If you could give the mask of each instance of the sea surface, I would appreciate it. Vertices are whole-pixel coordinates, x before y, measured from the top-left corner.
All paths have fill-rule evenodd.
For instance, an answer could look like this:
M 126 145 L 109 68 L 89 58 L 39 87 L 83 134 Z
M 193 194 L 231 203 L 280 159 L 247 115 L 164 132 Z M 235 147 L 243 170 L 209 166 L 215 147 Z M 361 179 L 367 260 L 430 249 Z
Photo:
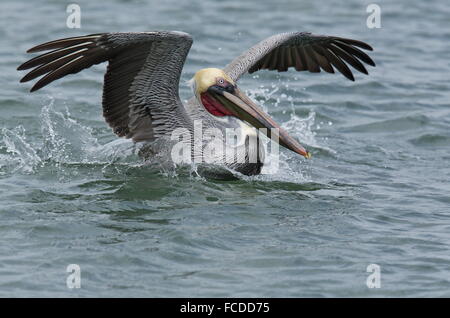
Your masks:
M 229 0 L 225 1 L 138 0 L 101 2 L 74 0 L 81 8 L 81 28 L 66 27 L 68 1 L 47 0 L 25 1 L 1 0 L 0 7 L 0 297 L 450 297 L 450 3 L 446 0 L 416 1 L 375 1 L 381 9 L 381 28 L 368 28 L 366 7 L 374 1 Z M 15 68 L 34 55 L 26 54 L 27 48 L 57 38 L 103 32 L 177 30 L 190 33 L 195 40 L 183 71 L 180 89 L 184 101 L 192 95 L 186 81 L 203 67 L 222 67 L 248 47 L 273 34 L 289 31 L 304 31 L 355 38 L 369 43 L 375 49 L 370 54 L 378 66 L 368 68 L 370 75 L 356 74 L 354 83 L 339 74 L 263 71 L 242 77 L 238 85 L 314 154 L 309 161 L 287 150 L 281 150 L 280 168 L 272 173 L 230 181 L 207 179 L 186 168 L 171 170 L 143 165 L 130 142 L 116 138 L 101 116 L 102 85 L 105 63 L 58 81 L 30 95 L 31 83 L 19 84 L 22 73 Z M 67 268 L 71 263 L 79 266 L 81 288 L 74 288 Z

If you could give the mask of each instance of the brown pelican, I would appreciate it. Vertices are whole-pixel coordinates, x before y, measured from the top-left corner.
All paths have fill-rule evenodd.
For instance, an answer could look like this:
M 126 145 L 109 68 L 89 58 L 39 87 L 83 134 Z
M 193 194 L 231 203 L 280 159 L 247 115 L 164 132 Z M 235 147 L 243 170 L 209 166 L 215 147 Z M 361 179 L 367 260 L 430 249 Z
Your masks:
M 264 150 L 259 142 L 249 142 L 261 136 L 250 127 L 265 128 L 264 133 L 278 141 L 280 145 L 307 158 L 311 155 L 237 87 L 236 83 L 242 75 L 263 69 L 283 72 L 293 67 L 298 71 L 318 72 L 322 69 L 331 74 L 336 69 L 353 82 L 354 77 L 347 63 L 360 72 L 368 74 L 362 62 L 375 67 L 371 58 L 360 49 L 372 50 L 371 46 L 361 41 L 333 36 L 315 35 L 303 32 L 283 33 L 269 37 L 244 52 L 222 69 L 210 68 L 199 70 L 191 81 L 195 95 L 185 105 L 181 102 L 178 91 L 180 76 L 186 58 L 193 41 L 189 34 L 175 31 L 171 32 L 155 32 L 123 33 L 105 33 L 60 39 L 35 46 L 27 52 L 51 51 L 33 58 L 19 66 L 18 71 L 33 68 L 20 82 L 26 82 L 42 76 L 30 90 L 33 92 L 66 75 L 78 72 L 95 64 L 108 61 L 103 90 L 103 116 L 117 136 L 130 138 L 135 142 L 155 143 L 162 140 L 173 144 L 172 133 L 178 129 L 189 135 L 188 141 L 192 141 L 190 155 L 194 160 L 204 156 L 204 141 L 198 149 L 192 145 L 199 141 L 194 136 L 197 123 L 201 123 L 202 129 L 215 128 L 225 135 L 226 128 L 241 128 L 237 144 L 225 147 L 233 147 L 238 155 L 222 162 L 227 167 L 247 175 L 259 174 L 264 162 Z M 220 153 L 219 157 L 224 160 L 224 154 Z

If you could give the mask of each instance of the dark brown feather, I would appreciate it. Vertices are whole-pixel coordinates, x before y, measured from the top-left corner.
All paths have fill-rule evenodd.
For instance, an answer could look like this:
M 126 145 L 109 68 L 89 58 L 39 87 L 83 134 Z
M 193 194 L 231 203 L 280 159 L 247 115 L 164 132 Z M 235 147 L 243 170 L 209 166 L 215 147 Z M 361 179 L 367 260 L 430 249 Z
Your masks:
M 42 75 L 49 72 L 53 71 L 62 66 L 77 58 L 86 54 L 90 55 L 96 51 L 101 50 L 100 48 L 95 48 L 88 51 L 86 48 L 79 51 L 74 52 L 67 55 L 54 60 L 46 64 L 40 66 L 34 69 L 24 76 L 19 82 L 26 82 Z
M 271 58 L 268 70 L 273 70 L 277 69 L 278 59 L 278 52 L 279 48 L 277 47 L 271 53 L 270 52 Z
M 320 53 L 319 49 L 316 48 L 316 45 L 313 45 L 311 46 L 314 52 L 316 60 L 322 69 L 329 73 L 334 73 L 334 70 L 332 66 L 325 56 L 324 56 Z
M 283 72 L 288 70 L 288 68 L 286 64 L 286 47 L 280 47 L 278 51 L 278 72 Z
M 306 64 L 304 60 L 302 60 L 302 59 L 298 52 L 297 47 L 293 46 L 291 48 L 292 55 L 295 57 L 295 68 L 298 72 L 299 71 L 307 70 Z
M 362 48 L 366 50 L 372 51 L 373 49 L 371 46 L 364 42 L 357 40 L 345 38 L 335 37 L 335 39 L 336 39 L 347 44 L 355 46 Z
M 291 48 L 290 46 L 287 46 L 285 50 L 286 54 L 286 64 L 288 68 L 295 65 L 294 58 L 293 60 Z
M 269 67 L 270 59 L 270 54 L 267 55 L 263 57 L 265 58 L 263 58 L 261 63 L 258 68 L 253 71 L 255 71 L 261 69 L 267 69 Z M 252 70 L 251 74 L 253 72 Z
M 320 68 L 315 58 L 314 53 L 309 45 L 303 47 L 305 58 L 307 59 L 308 69 L 311 72 L 317 73 L 320 72 Z
M 357 48 L 343 42 L 338 41 L 334 41 L 333 44 L 337 45 L 348 53 L 353 55 L 357 57 L 368 65 L 375 66 L 375 62 L 365 53 Z
M 82 55 L 72 60 L 66 64 L 49 73 L 38 81 L 32 88 L 31 91 L 32 92 L 39 89 L 60 78 L 69 74 L 77 73 L 85 68 L 103 61 L 101 52 L 90 55 L 87 57 Z
M 80 50 L 84 48 L 90 48 L 96 46 L 93 42 L 88 44 L 83 43 L 75 46 L 66 47 L 49 52 L 35 57 L 27 61 L 19 66 L 16 70 L 25 70 L 42 64 L 47 63 L 69 54 Z
M 328 44 L 326 47 L 342 59 L 344 60 L 353 67 L 357 70 L 367 75 L 369 73 L 368 72 L 362 63 L 356 58 L 345 51 L 339 47 L 333 44 Z
M 319 49 L 321 54 L 325 56 L 328 60 L 334 66 L 346 77 L 350 80 L 354 81 L 354 79 L 353 75 L 351 71 L 345 63 L 337 56 L 332 52 L 325 48 L 318 46 Z
M 44 43 L 36 46 L 28 50 L 27 53 L 32 53 L 40 51 L 55 49 L 72 46 L 77 45 L 84 43 L 91 43 L 98 39 L 101 35 L 102 34 L 95 34 L 93 35 L 85 36 L 68 38 L 56 40 Z

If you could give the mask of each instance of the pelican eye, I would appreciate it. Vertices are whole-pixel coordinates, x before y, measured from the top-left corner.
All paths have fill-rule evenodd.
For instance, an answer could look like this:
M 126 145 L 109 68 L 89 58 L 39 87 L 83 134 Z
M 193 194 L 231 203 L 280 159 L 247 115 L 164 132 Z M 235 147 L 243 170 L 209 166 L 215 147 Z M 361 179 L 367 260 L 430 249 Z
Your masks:
M 229 82 L 226 79 L 219 77 L 217 78 L 216 79 L 216 83 L 215 85 L 219 90 L 224 91 L 231 93 L 234 93 L 235 88 L 234 85 Z

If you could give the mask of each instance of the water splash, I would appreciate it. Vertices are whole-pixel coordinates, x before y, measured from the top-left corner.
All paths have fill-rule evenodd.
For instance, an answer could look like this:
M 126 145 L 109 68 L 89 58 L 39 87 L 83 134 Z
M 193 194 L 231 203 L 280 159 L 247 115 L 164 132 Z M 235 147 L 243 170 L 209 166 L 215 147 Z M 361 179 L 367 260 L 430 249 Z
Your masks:
M 0 145 L 0 173 L 4 171 L 30 173 L 34 173 L 35 169 L 46 164 L 54 165 L 59 168 L 63 165 L 80 164 L 101 164 L 107 166 L 113 164 L 121 163 L 129 166 L 142 164 L 138 157 L 139 145 L 135 145 L 131 140 L 119 139 L 103 145 L 99 144 L 98 140 L 93 136 L 92 129 L 83 125 L 72 118 L 67 108 L 63 112 L 55 110 L 54 99 L 50 98 L 50 102 L 43 107 L 40 116 L 42 138 L 30 143 L 27 139 L 27 131 L 22 125 L 12 129 L 2 128 L 2 137 Z
M 317 139 L 317 133 L 314 129 L 316 113 L 313 111 L 311 111 L 306 118 L 302 118 L 298 116 L 293 113 L 288 121 L 282 124 L 282 127 L 286 130 L 293 136 L 300 140 L 302 144 L 311 147 L 318 149 L 324 150 L 332 154 L 338 153 L 333 149 L 326 145 L 322 143 L 323 139 Z M 316 129 L 320 129 L 320 125 L 316 125 Z M 330 123 L 327 124 L 330 125 Z
M 26 173 L 30 173 L 34 171 L 34 168 L 42 163 L 42 159 L 38 155 L 36 149 L 27 140 L 24 126 L 18 126 L 13 129 L 2 128 L 2 144 L 0 144 L 0 167 L 0 173 L 4 174 L 6 170 L 14 173 L 18 171 Z
M 72 118 L 67 108 L 62 112 L 56 110 L 53 98 L 48 105 L 44 106 L 40 115 L 42 136 L 43 140 L 43 147 L 41 156 L 45 159 L 57 163 L 72 164 L 70 163 L 97 164 L 109 164 L 123 162 L 135 163 L 139 149 L 132 141 L 124 139 L 116 139 L 108 143 L 103 145 L 99 143 L 96 137 L 94 137 L 92 128 L 83 125 Z
M 94 134 L 92 128 L 83 125 L 72 117 L 67 107 L 62 110 L 56 110 L 55 101 L 51 96 L 48 103 L 42 109 L 40 116 L 42 138 L 33 143 L 27 142 L 26 129 L 20 126 L 10 130 L 2 129 L 3 142 L 0 146 L 4 153 L 0 153 L 0 170 L 19 171 L 26 173 L 33 173 L 35 169 L 41 165 L 50 164 L 56 166 L 63 174 L 64 166 L 81 164 L 85 165 L 100 164 L 104 169 L 114 164 L 119 164 L 129 167 L 156 165 L 162 175 L 176 178 L 184 173 L 173 165 L 167 166 L 166 156 L 156 156 L 150 161 L 143 163 L 138 154 L 143 149 L 141 144 L 134 144 L 131 140 L 117 139 L 101 146 Z M 266 165 L 263 170 L 265 180 L 278 180 L 300 182 L 308 181 L 304 169 L 307 164 L 299 167 L 297 158 L 293 160 L 294 154 L 280 152 L 278 168 L 273 170 L 270 165 Z M 311 111 L 307 117 L 302 118 L 292 113 L 290 120 L 281 125 L 291 134 L 307 146 L 320 147 L 316 140 L 313 129 L 315 118 L 315 113 Z M 271 89 L 261 88 L 250 92 L 249 95 L 254 98 L 258 95 L 260 103 L 264 109 L 268 101 L 273 101 L 277 88 Z M 283 103 L 287 102 L 293 105 L 293 99 L 283 94 L 276 98 L 277 103 Z M 190 168 L 188 175 L 194 178 L 198 178 L 199 174 L 195 165 Z M 275 160 L 268 151 L 266 155 L 267 161 Z M 14 164 L 14 170 L 9 167 Z M 4 169 L 7 165 L 10 169 Z
M 43 142 L 42 157 L 46 160 L 68 163 L 73 162 L 81 162 L 85 163 L 93 160 L 98 152 L 99 145 L 97 139 L 92 136 L 92 129 L 82 125 L 70 117 L 67 107 L 65 113 L 56 111 L 54 107 L 54 99 L 51 99 L 50 103 L 43 107 L 40 116 L 41 126 L 41 130 L 43 138 Z
M 303 118 L 293 113 L 291 115 L 290 119 L 286 122 L 281 125 L 283 129 L 289 132 L 289 134 L 295 137 L 300 140 L 303 144 L 315 147 L 321 147 L 316 139 L 316 133 L 313 129 L 316 113 L 312 111 L 306 116 L 308 117 Z
M 247 93 L 251 98 L 257 101 L 264 111 L 270 113 L 270 108 L 277 107 L 281 105 L 288 105 L 291 113 L 289 120 L 281 124 L 282 128 L 289 132 L 289 134 L 301 142 L 302 145 L 326 150 L 331 152 L 335 151 L 318 142 L 314 128 L 316 114 L 313 110 L 305 117 L 301 117 L 295 113 L 295 98 L 284 93 L 278 96 L 276 94 L 279 90 L 279 86 L 273 85 L 269 89 L 262 86 L 256 89 L 248 90 Z M 311 181 L 307 171 L 309 166 L 309 163 L 302 164 L 300 169 L 297 163 L 298 155 L 289 153 L 279 152 L 279 154 L 272 154 L 266 151 L 266 162 L 273 160 L 278 160 L 278 167 L 274 167 L 266 164 L 263 168 L 261 176 L 255 178 L 267 181 L 287 181 L 301 183 Z M 284 113 L 289 110 L 283 110 Z M 280 156 L 277 158 L 274 156 Z

